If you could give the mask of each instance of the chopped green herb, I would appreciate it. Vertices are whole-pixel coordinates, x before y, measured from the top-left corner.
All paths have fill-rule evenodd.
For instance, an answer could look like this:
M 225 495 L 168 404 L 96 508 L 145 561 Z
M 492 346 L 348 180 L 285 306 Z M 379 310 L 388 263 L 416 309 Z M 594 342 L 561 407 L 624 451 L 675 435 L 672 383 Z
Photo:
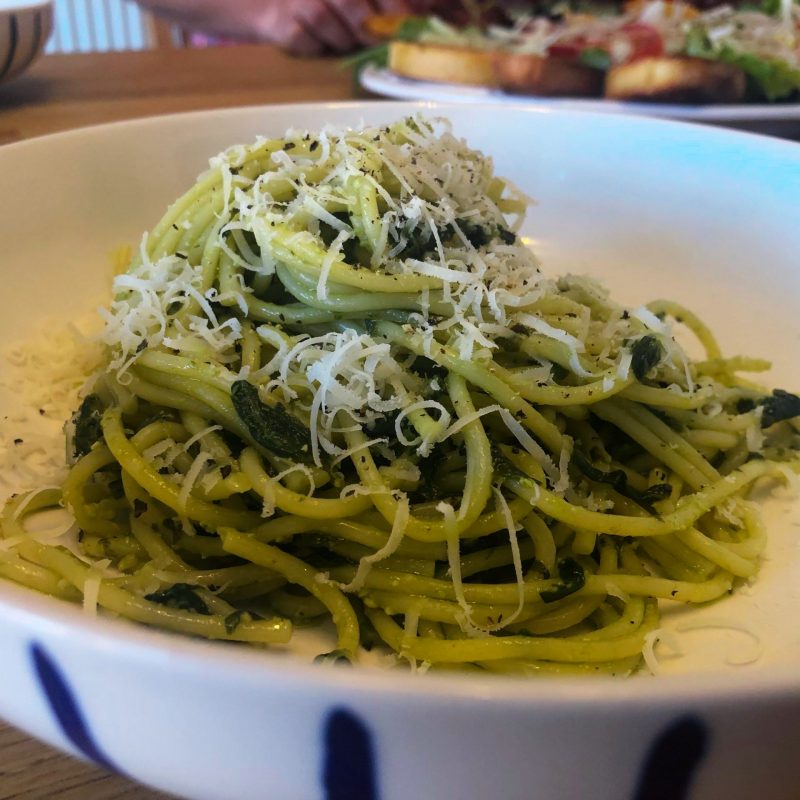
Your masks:
M 541 592 L 540 597 L 544 603 L 550 603 L 564 598 L 580 590 L 585 585 L 585 574 L 583 568 L 575 559 L 570 558 L 566 558 L 558 561 L 558 572 L 561 583 L 557 585 L 552 589 Z
M 241 623 L 252 621 L 253 615 L 248 612 L 241 610 L 236 610 L 225 617 L 224 624 L 227 634 L 232 635 Z
M 777 422 L 800 416 L 800 397 L 780 389 L 775 389 L 771 396 L 762 399 L 759 403 L 764 409 L 761 421 L 762 428 L 769 427 Z
M 610 485 L 618 492 L 624 496 L 635 501 L 647 509 L 651 509 L 653 503 L 665 498 L 671 494 L 672 488 L 669 483 L 656 484 L 642 492 L 635 489 L 629 485 L 626 473 L 620 469 L 607 471 L 594 466 L 584 454 L 575 449 L 572 456 L 572 460 L 581 472 L 588 478 L 593 481 Z
M 90 394 L 83 401 L 79 409 L 72 419 L 74 426 L 73 453 L 75 458 L 79 458 L 89 453 L 94 445 L 102 439 L 101 419 L 103 412 L 103 405 L 99 397 L 94 394 Z
M 499 225 L 497 232 L 499 237 L 503 243 L 508 244 L 512 244 L 516 243 L 517 239 L 517 234 Z
M 446 378 L 448 373 L 446 369 L 442 367 L 432 360 L 424 356 L 417 356 L 409 368 L 414 373 L 423 378 L 429 379 L 437 377 L 442 378 Z
M 631 366 L 635 376 L 639 381 L 643 380 L 661 360 L 664 354 L 664 348 L 656 337 L 651 335 L 647 335 L 633 343 L 631 350 L 632 352 L 632 359 Z
M 210 615 L 208 607 L 201 597 L 196 592 L 196 588 L 186 583 L 177 583 L 167 589 L 146 595 L 144 599 L 175 609 L 189 611 L 204 615 Z
M 280 405 L 272 407 L 261 402 L 256 387 L 244 380 L 237 380 L 232 385 L 231 396 L 236 413 L 245 425 L 249 433 L 258 444 L 280 456 L 304 463 L 312 462 L 311 439 L 309 429 Z
M 314 663 L 319 664 L 343 664 L 348 666 L 352 664 L 352 658 L 347 652 L 339 649 L 337 649 L 330 652 L 321 654 L 314 658 Z

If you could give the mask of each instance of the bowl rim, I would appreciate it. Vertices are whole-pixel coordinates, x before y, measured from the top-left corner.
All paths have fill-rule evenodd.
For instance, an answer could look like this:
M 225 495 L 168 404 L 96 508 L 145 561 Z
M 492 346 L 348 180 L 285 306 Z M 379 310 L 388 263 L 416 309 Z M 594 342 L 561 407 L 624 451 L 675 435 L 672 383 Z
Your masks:
M 733 702 L 777 701 L 789 695 L 800 696 L 800 674 L 796 665 L 774 664 L 723 672 L 714 670 L 653 676 L 643 673 L 624 679 L 601 676 L 549 676 L 545 678 L 442 672 L 434 672 L 421 677 L 410 672 L 367 667 L 344 668 L 312 664 L 267 650 L 230 647 L 227 643 L 201 641 L 106 616 L 90 617 L 80 607 L 0 579 L 0 625 L 12 623 L 27 630 L 31 644 L 40 635 L 51 641 L 60 640 L 66 648 L 79 647 L 146 666 L 161 664 L 168 657 L 171 671 L 189 675 L 215 675 L 256 688 L 263 687 L 276 678 L 309 691 L 325 693 L 346 691 L 349 695 L 366 699 L 382 696 L 401 701 L 491 702 L 509 710 L 571 707 L 615 712 L 644 707 L 670 709 L 677 703 L 727 706 Z M 121 129 L 134 130 L 177 122 L 224 116 L 233 119 L 243 114 L 295 111 L 299 114 L 370 109 L 378 114 L 427 112 L 499 113 L 495 105 L 364 100 L 315 103 L 290 103 L 201 110 L 118 121 L 52 133 L 0 146 L 0 160 L 60 141 L 104 136 Z M 525 105 L 503 107 L 501 115 L 546 115 L 588 124 L 594 123 L 661 131 L 694 140 L 735 144 L 768 158 L 778 157 L 800 165 L 800 144 L 754 133 L 712 127 L 690 122 L 592 111 L 555 109 Z

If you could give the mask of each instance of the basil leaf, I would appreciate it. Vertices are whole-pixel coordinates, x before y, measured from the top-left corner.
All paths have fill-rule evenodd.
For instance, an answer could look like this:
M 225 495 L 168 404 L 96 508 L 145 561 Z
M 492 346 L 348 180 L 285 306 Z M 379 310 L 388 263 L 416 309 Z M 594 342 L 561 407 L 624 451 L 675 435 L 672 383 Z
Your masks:
M 254 440 L 268 450 L 280 456 L 304 463 L 312 463 L 311 437 L 308 428 L 280 405 L 272 407 L 261 402 L 257 388 L 247 381 L 239 380 L 232 383 L 231 398 L 237 414 Z
M 664 354 L 664 348 L 656 337 L 652 335 L 647 335 L 634 342 L 631 349 L 632 355 L 631 367 L 637 380 L 642 381 L 661 360 Z
M 800 416 L 800 397 L 780 389 L 775 389 L 772 395 L 761 400 L 759 404 L 763 406 L 764 411 L 761 420 L 761 424 L 762 428 L 766 428 L 778 422 Z
M 145 595 L 145 599 L 175 609 L 189 611 L 204 615 L 209 615 L 210 611 L 201 597 L 197 595 L 195 587 L 185 583 L 176 583 L 168 589 Z
M 73 449 L 73 457 L 79 458 L 89 453 L 94 445 L 102 439 L 101 421 L 103 412 L 103 406 L 99 396 L 90 393 L 83 401 L 78 410 L 72 418 L 72 422 L 74 426 Z
M 580 590 L 585 585 L 585 572 L 579 563 L 575 559 L 569 558 L 559 560 L 558 567 L 558 572 L 561 583 L 557 585 L 552 589 L 540 592 L 540 598 L 545 603 L 550 603 L 564 598 Z

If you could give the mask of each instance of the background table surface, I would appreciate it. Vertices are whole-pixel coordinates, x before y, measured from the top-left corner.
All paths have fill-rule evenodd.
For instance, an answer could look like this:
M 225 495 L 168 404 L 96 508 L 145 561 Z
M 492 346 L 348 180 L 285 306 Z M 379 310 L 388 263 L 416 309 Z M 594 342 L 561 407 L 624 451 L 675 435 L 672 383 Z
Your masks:
M 249 45 L 200 49 L 184 49 L 47 56 L 32 66 L 29 72 L 7 85 L 0 85 L 0 145 L 67 129 L 137 117 L 213 108 L 260 104 L 353 99 L 355 92 L 351 72 L 340 68 L 334 59 L 291 59 L 270 46 Z M 77 761 L 35 741 L 0 721 L 0 800 L 42 800 L 56 797 L 60 800 L 165 800 L 169 797 Z

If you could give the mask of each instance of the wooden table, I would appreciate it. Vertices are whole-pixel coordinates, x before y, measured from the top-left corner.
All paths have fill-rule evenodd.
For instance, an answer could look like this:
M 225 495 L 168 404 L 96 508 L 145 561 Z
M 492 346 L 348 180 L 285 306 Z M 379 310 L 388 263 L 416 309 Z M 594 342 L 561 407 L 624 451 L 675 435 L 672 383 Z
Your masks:
M 0 85 L 0 144 L 63 130 L 106 122 L 174 112 L 257 104 L 352 99 L 355 94 L 350 70 L 342 69 L 335 59 L 293 59 L 268 46 L 247 45 L 198 49 L 165 49 L 142 52 L 106 53 L 48 56 L 34 64 L 30 71 L 7 85 Z
M 354 89 L 350 71 L 341 69 L 335 60 L 289 58 L 270 46 L 251 45 L 202 49 L 165 49 L 156 51 L 49 56 L 36 63 L 27 74 L 7 85 L 0 85 L 0 145 L 71 128 L 144 116 L 221 107 L 275 103 L 353 99 Z M 56 797 L 60 800 L 157 800 L 165 796 L 60 754 L 0 722 L 0 800 L 43 800 Z

